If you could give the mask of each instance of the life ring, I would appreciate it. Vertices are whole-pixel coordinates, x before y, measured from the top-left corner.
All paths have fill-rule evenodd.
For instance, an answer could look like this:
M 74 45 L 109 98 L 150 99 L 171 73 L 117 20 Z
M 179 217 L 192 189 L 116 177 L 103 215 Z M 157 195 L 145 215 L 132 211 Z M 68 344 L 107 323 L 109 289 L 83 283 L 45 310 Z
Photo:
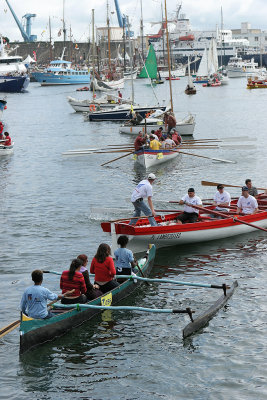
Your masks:
M 96 108 L 94 104 L 91 104 L 89 108 L 90 112 L 95 111 L 96 111 Z

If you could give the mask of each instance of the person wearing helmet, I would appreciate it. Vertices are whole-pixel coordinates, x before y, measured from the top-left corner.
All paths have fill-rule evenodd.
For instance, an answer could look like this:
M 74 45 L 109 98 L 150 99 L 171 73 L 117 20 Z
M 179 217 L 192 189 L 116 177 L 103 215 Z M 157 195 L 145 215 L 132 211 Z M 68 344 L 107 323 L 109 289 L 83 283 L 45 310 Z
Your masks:
M 147 216 L 149 216 L 149 221 L 152 227 L 158 225 L 154 218 L 156 214 L 153 206 L 152 199 L 153 194 L 152 185 L 156 178 L 156 176 L 152 173 L 150 173 L 147 178 L 141 181 L 135 188 L 132 194 L 131 198 L 135 211 L 133 217 L 130 221 L 129 225 L 134 225 L 137 223 L 138 217 L 140 217 L 142 212 Z M 149 208 L 144 201 L 147 197 Z

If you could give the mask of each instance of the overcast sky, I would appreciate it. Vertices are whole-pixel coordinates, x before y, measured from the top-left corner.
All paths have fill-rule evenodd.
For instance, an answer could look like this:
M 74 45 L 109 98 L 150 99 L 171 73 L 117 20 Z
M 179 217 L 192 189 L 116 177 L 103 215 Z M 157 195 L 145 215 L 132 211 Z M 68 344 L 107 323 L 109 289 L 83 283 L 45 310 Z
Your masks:
M 182 11 L 190 21 L 193 29 L 207 30 L 216 29 L 216 24 L 220 26 L 221 14 L 221 5 L 223 8 L 223 20 L 225 29 L 240 28 L 242 22 L 250 22 L 252 28 L 259 28 L 267 30 L 267 0 L 183 0 Z M 32 24 L 32 33 L 37 35 L 38 40 L 48 40 L 48 21 L 51 16 L 52 34 L 54 40 L 59 40 L 63 37 L 58 37 L 58 33 L 62 26 L 63 4 L 63 0 L 9 0 L 20 22 L 21 17 L 27 13 L 32 13 L 37 15 Z M 95 25 L 98 27 L 105 25 L 107 16 L 107 0 L 65 0 L 65 19 L 67 29 L 71 25 L 73 37 L 77 41 L 87 41 L 91 27 L 91 9 L 95 8 Z M 8 37 L 12 41 L 16 40 L 23 41 L 22 37 L 13 17 L 7 5 L 5 0 L 0 0 L 0 33 Z M 158 26 L 151 26 L 149 22 L 155 22 L 161 20 L 161 0 L 143 0 L 143 17 L 145 25 L 145 33 L 153 33 L 158 30 Z M 139 35 L 140 17 L 140 0 L 118 0 L 122 14 L 128 14 L 136 35 Z M 118 26 L 118 22 L 114 4 L 114 0 L 109 0 L 110 15 L 111 25 Z M 177 2 L 171 0 L 167 0 L 168 18 L 174 17 Z

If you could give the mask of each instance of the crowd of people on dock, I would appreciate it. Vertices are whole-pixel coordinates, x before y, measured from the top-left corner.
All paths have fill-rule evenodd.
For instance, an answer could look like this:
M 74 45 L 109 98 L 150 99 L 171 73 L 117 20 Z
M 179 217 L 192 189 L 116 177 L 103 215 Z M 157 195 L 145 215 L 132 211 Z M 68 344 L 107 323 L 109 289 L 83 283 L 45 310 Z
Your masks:
M 104 294 L 121 284 L 116 279 L 116 275 L 129 275 L 133 274 L 133 270 L 137 263 L 131 250 L 127 249 L 128 237 L 123 235 L 118 238 L 119 248 L 114 252 L 115 262 L 111 256 L 111 249 L 109 245 L 105 243 L 100 244 L 90 266 L 90 273 L 94 275 L 94 284 L 91 283 L 87 267 L 88 261 L 87 255 L 81 254 L 71 262 L 69 269 L 62 272 L 60 280 L 60 287 L 62 294 L 58 295 L 52 292 L 48 289 L 42 286 L 43 278 L 43 271 L 39 270 L 34 270 L 31 275 L 34 284 L 26 289 L 22 297 L 20 306 L 23 313 L 29 317 L 37 319 L 45 319 L 50 318 L 54 315 L 47 307 L 47 300 L 56 301 L 61 300 L 61 304 L 75 304 L 79 303 L 83 304 Z

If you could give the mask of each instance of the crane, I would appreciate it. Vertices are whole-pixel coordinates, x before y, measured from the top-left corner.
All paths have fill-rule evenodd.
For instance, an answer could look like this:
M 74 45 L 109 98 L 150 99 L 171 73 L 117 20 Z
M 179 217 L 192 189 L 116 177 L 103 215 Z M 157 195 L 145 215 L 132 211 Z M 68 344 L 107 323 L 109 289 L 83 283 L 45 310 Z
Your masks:
M 118 21 L 120 28 L 127 27 L 127 19 L 125 15 L 122 16 L 121 13 L 119 5 L 118 0 L 114 0 L 116 10 Z M 130 37 L 132 37 L 134 36 L 134 32 L 132 31 L 130 31 Z M 128 35 L 127 28 L 126 30 L 126 35 Z
M 6 0 L 6 2 L 17 24 L 24 40 L 24 42 L 32 42 L 37 40 L 37 36 L 35 35 L 31 35 L 31 18 L 36 17 L 36 14 L 32 14 L 28 13 L 21 17 L 26 19 L 26 32 L 25 30 L 17 17 L 8 0 Z

